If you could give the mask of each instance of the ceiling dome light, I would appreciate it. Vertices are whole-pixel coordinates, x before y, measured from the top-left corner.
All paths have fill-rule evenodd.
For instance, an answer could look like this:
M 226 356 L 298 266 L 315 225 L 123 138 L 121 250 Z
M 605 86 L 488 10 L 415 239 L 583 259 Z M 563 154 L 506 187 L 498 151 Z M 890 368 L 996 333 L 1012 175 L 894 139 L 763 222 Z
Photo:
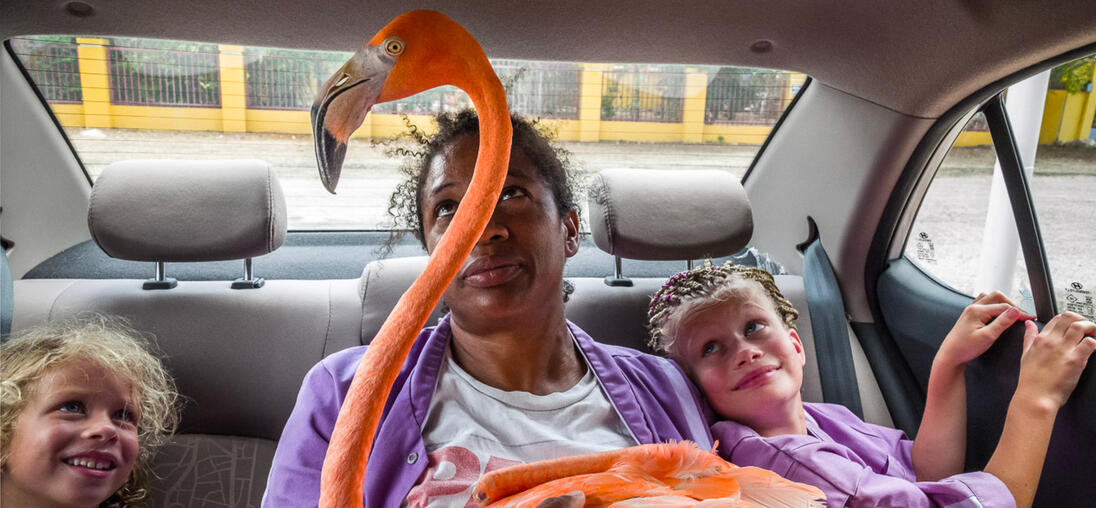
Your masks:
M 756 41 L 750 45 L 750 50 L 755 53 L 766 53 L 772 50 L 773 46 L 773 42 L 769 40 L 762 39 Z
M 75 17 L 82 18 L 91 17 L 94 13 L 94 9 L 90 4 L 80 1 L 72 1 L 64 4 L 64 11 Z

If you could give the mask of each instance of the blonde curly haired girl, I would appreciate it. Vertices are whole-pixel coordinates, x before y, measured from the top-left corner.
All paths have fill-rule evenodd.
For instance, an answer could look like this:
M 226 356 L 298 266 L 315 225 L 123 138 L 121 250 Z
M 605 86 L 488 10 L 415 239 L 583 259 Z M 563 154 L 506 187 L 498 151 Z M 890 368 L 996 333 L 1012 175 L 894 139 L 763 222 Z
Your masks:
M 146 469 L 155 450 L 169 438 L 178 423 L 176 386 L 144 337 L 117 319 L 95 315 L 26 330 L 0 346 L 0 483 L 0 504 L 7 506 L 29 506 L 46 505 L 117 507 L 137 506 L 147 497 Z

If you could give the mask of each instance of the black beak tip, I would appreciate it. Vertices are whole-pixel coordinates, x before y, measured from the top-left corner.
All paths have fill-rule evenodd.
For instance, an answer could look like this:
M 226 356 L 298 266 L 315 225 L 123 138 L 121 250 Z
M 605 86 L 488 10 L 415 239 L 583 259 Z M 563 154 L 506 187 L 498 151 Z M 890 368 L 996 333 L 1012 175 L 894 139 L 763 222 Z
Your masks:
M 321 138 L 317 153 L 321 180 L 325 188 L 332 194 L 336 194 L 335 190 L 338 183 L 347 148 L 346 144 L 338 141 L 325 127 L 320 134 Z

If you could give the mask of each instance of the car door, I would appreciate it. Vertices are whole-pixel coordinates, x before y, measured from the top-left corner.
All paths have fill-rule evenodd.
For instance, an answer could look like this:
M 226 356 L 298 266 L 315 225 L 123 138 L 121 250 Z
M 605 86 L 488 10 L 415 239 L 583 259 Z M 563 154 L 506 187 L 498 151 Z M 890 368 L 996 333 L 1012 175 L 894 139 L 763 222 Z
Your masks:
M 960 313 L 979 291 L 1000 290 L 1037 317 L 1040 328 L 1054 315 L 1069 310 L 1094 320 L 1093 301 L 1096 277 L 1096 148 L 1088 141 L 1064 142 L 1076 132 L 1063 135 L 1064 113 L 1071 97 L 1058 101 L 1052 89 L 1042 109 L 1045 122 L 1038 133 L 1041 143 L 1033 164 L 1023 159 L 1017 129 L 1030 127 L 1012 124 L 1005 102 L 1004 83 L 996 83 L 945 114 L 911 160 L 875 240 L 873 263 L 867 270 L 877 326 L 868 332 L 889 346 L 888 366 L 888 375 L 898 379 L 888 396 L 888 404 L 921 414 L 933 356 Z M 1072 396 L 1058 414 L 1035 504 L 1039 506 L 1079 506 L 1096 494 L 1096 485 L 1085 477 L 1096 464 L 1096 381 L 1091 360 Z M 1008 405 L 1016 386 L 1024 327 L 1018 323 L 1003 334 L 996 344 L 967 367 L 967 470 L 983 470 L 998 443 Z M 1068 54 L 1012 78 L 1013 82 L 1052 66 L 1091 59 L 1092 47 Z M 973 131 L 993 146 L 963 147 L 975 142 L 959 133 Z M 993 183 L 995 158 L 1001 180 Z M 1008 210 L 1003 217 L 995 208 Z

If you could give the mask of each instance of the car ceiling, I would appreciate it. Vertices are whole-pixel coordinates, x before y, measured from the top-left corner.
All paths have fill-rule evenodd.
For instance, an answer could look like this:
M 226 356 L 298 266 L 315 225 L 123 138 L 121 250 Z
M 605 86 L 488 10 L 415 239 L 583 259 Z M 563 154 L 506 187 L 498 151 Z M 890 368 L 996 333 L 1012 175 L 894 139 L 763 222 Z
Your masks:
M 228 0 L 206 1 L 121 0 L 6 0 L 0 4 L 0 38 L 33 34 L 68 34 L 134 36 L 269 46 L 351 51 L 355 49 L 394 16 L 416 7 L 440 10 L 470 29 L 491 57 L 592 62 L 676 63 L 753 66 L 802 72 L 833 87 L 907 115 L 933 119 L 976 90 L 1027 67 L 1070 50 L 1096 42 L 1096 2 L 1081 0 L 1042 2 L 1026 0 L 985 0 L 909 2 L 866 0 L 835 2 L 785 0 L 668 2 L 663 0 L 449 1 L 378 2 L 373 0 Z M 91 6 L 90 15 L 75 16 L 69 12 L 73 3 Z M 769 51 L 754 51 L 759 40 L 772 43 Z

